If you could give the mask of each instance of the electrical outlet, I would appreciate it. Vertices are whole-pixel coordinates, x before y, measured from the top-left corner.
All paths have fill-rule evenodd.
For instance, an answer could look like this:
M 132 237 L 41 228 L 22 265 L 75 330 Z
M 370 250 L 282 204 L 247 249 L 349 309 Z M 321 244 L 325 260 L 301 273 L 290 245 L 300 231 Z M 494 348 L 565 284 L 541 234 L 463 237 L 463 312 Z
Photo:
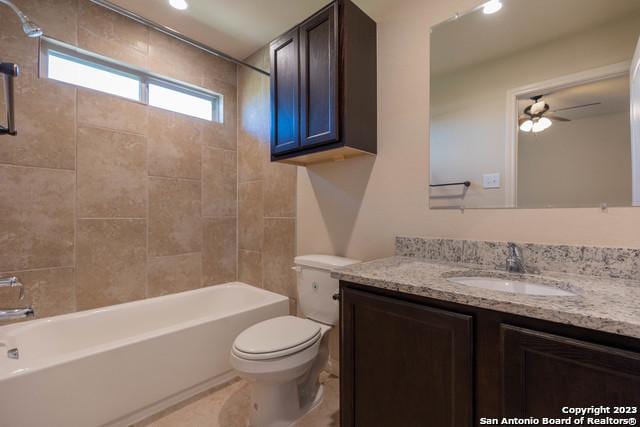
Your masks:
M 498 173 L 494 173 L 490 174 L 483 174 L 483 188 L 488 189 L 496 188 L 500 188 L 500 174 Z

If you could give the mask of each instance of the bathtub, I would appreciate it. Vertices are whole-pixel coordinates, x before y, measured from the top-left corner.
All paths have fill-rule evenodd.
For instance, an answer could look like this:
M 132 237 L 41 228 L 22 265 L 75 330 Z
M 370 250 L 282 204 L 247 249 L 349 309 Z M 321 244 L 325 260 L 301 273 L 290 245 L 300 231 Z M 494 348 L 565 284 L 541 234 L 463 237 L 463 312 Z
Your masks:
M 126 426 L 202 391 L 230 380 L 235 376 L 229 363 L 229 352 L 236 336 L 248 326 L 269 318 L 288 314 L 289 306 L 286 297 L 241 283 L 235 282 L 181 293 L 0 327 L 0 426 L 57 427 Z M 8 358 L 8 351 L 17 348 L 19 359 Z

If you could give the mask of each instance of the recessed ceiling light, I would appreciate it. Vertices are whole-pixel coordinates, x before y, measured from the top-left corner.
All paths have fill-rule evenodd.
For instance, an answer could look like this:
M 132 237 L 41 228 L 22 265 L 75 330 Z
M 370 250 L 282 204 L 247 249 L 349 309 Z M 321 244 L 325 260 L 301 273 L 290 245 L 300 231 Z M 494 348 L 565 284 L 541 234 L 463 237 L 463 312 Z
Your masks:
M 484 14 L 492 14 L 498 12 L 502 7 L 503 6 L 500 0 L 491 0 L 484 4 L 483 9 Z
M 184 10 L 188 8 L 188 5 L 186 1 L 184 0 L 169 0 L 170 5 L 175 8 L 179 10 Z

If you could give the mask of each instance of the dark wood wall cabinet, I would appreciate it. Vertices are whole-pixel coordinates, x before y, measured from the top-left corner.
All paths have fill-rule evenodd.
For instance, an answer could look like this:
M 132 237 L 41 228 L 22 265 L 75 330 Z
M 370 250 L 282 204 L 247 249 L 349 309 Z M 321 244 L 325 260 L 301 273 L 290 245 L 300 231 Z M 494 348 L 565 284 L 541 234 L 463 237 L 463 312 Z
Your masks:
M 640 402 L 640 340 L 539 320 L 383 290 L 353 283 L 341 282 L 341 427 L 371 427 L 412 426 L 454 427 L 488 425 L 487 419 L 518 418 L 568 418 L 562 407 L 581 408 L 595 406 L 639 408 Z M 611 418 L 640 418 L 638 413 L 611 414 Z
M 327 161 L 340 160 L 365 154 L 375 154 L 377 149 L 376 60 L 376 23 L 349 0 L 337 0 L 275 40 L 270 45 L 271 79 L 271 160 L 300 165 L 305 165 Z

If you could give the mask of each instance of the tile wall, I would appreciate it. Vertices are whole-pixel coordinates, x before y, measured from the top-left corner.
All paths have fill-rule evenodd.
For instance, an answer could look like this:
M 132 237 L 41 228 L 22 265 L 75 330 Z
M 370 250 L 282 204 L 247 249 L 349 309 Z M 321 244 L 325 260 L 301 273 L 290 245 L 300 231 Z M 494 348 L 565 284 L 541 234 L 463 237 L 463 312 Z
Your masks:
M 296 312 L 296 277 L 291 268 L 296 252 L 296 172 L 295 166 L 271 163 L 269 146 L 270 134 L 269 78 L 245 68 L 238 69 L 238 210 L 238 242 L 239 252 L 238 256 L 239 280 L 289 296 L 292 302 L 292 313 Z M 250 63 L 263 69 L 269 69 L 269 48 L 263 48 L 247 59 Z
M 40 317 L 105 306 L 239 279 L 294 297 L 295 283 L 290 267 L 295 251 L 295 168 L 268 163 L 268 79 L 253 71 L 237 70 L 235 65 L 207 54 L 83 0 L 17 0 L 17 5 L 40 24 L 48 36 L 152 71 L 224 94 L 224 124 L 212 123 L 37 77 L 37 41 L 23 36 L 17 18 L 5 8 L 0 9 L 0 59 L 19 63 L 23 73 L 16 81 L 18 137 L 0 137 L 0 275 L 17 275 L 26 287 L 26 301 L 19 302 L 13 289 L 0 290 L 0 308 L 32 303 Z M 264 51 L 252 59 L 265 62 Z

